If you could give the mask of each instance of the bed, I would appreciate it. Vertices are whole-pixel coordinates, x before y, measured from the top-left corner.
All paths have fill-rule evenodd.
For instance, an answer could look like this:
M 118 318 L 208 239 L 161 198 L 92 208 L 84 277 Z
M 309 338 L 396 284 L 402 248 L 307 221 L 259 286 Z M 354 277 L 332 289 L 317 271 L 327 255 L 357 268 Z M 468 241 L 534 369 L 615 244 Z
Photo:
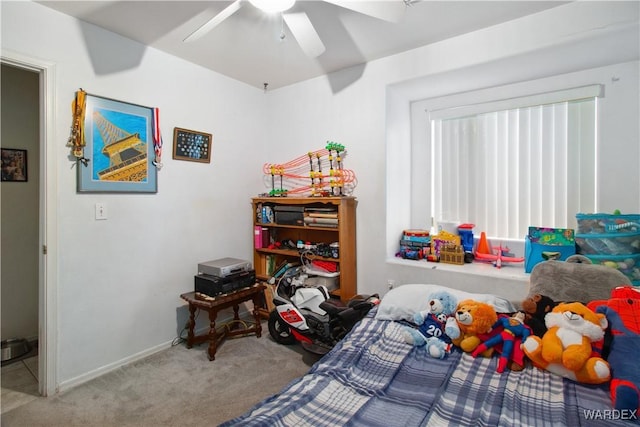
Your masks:
M 421 347 L 408 346 L 402 335 L 404 311 L 408 313 L 415 309 L 409 306 L 417 300 L 411 292 L 403 295 L 404 305 L 385 296 L 380 306 L 370 312 L 337 346 L 314 365 L 306 375 L 293 381 L 279 393 L 259 403 L 242 416 L 225 422 L 221 426 L 385 426 L 597 426 L 630 425 L 626 422 L 611 419 L 611 401 L 607 384 L 597 385 L 580 384 L 528 365 L 521 371 L 495 372 L 498 358 L 473 357 L 456 349 L 442 360 L 433 358 Z M 476 298 L 492 300 L 497 311 L 508 312 L 514 307 L 510 303 L 493 296 L 476 294 Z M 402 285 L 419 287 L 436 285 Z

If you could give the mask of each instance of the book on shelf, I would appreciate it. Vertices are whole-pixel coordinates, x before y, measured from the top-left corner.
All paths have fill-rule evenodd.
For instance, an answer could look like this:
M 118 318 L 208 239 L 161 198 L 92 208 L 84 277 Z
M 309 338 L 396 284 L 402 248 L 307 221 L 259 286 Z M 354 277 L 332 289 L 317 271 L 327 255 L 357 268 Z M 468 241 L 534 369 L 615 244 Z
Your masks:
M 304 223 L 307 225 L 312 225 L 317 226 L 315 225 L 324 226 L 332 226 L 337 227 L 338 225 L 338 218 L 329 218 L 319 217 L 321 218 L 313 217 L 304 217 Z
M 321 213 L 309 212 L 304 215 L 308 217 L 319 218 L 338 218 L 338 216 L 337 212 L 335 213 Z
M 319 207 L 305 207 L 305 212 L 325 213 L 337 213 L 337 209 L 336 208 L 326 207 L 327 208 Z
M 268 276 L 272 276 L 275 271 L 276 267 L 276 257 L 273 255 L 268 255 L 264 257 L 265 261 L 265 271 Z
M 288 260 L 284 260 L 274 269 L 274 273 L 272 275 L 272 279 L 277 279 L 281 277 L 286 272 L 291 268 L 292 268 L 297 266 L 301 264 L 298 262 L 289 262 Z
M 257 224 L 254 228 L 254 244 L 255 248 L 265 248 L 269 246 L 270 242 L 270 238 L 269 231 L 267 227 L 263 227 Z
M 314 223 L 309 223 L 304 225 L 308 227 L 325 228 L 333 228 L 337 229 L 338 228 L 338 224 L 332 224 Z

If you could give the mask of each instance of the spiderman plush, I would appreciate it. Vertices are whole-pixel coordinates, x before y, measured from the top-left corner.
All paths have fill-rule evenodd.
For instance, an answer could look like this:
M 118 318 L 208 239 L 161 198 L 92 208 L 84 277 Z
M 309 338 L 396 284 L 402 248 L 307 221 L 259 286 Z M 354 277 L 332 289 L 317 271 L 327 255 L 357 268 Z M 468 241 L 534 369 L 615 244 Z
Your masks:
M 592 301 L 588 307 L 596 312 L 605 314 L 611 331 L 611 341 L 607 351 L 606 342 L 603 355 L 611 366 L 612 376 L 610 386 L 611 396 L 614 407 L 618 410 L 626 410 L 635 412 L 640 406 L 640 366 L 636 363 L 637 357 L 640 352 L 640 289 L 627 286 L 613 288 L 610 300 Z

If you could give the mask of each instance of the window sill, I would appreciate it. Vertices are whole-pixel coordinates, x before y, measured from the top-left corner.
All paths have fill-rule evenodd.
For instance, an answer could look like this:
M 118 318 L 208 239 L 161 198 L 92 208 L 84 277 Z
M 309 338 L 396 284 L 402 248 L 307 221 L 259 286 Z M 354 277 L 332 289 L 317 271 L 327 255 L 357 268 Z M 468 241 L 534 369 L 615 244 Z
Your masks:
M 505 264 L 500 268 L 496 268 L 491 263 L 474 262 L 469 264 L 459 265 L 444 263 L 439 263 L 429 262 L 425 260 L 409 260 L 396 257 L 387 259 L 387 263 L 398 265 L 415 267 L 434 270 L 443 271 L 474 276 L 481 276 L 484 278 L 496 278 L 528 284 L 530 275 L 524 271 L 524 263 L 514 263 L 513 265 Z

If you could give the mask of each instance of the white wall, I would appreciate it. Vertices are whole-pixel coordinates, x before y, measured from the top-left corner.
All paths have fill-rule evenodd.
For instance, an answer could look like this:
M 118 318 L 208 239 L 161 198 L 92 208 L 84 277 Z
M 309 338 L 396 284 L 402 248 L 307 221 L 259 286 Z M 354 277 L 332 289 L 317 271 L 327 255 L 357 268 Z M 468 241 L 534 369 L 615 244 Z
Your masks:
M 249 197 L 262 190 L 261 171 L 265 151 L 264 128 L 265 95 L 262 91 L 162 53 L 30 2 L 2 2 L 2 55 L 13 52 L 56 64 L 55 128 L 57 179 L 58 240 L 56 249 L 59 261 L 57 282 L 59 382 L 63 388 L 88 378 L 105 367 L 142 352 L 169 344 L 176 336 L 187 318 L 179 294 L 192 290 L 198 262 L 229 256 L 250 259 L 252 235 Z M 158 174 L 158 194 L 76 194 L 76 167 L 66 146 L 71 121 L 70 106 L 78 87 L 94 94 L 160 109 L 160 121 L 164 139 L 163 168 Z M 172 160 L 172 139 L 174 126 L 213 133 L 212 159 L 210 164 Z M 104 73 L 106 67 L 119 65 L 119 58 L 136 58 L 140 56 L 138 63 L 132 60 L 130 69 Z M 97 201 L 107 204 L 108 220 L 94 220 L 94 206 Z M 90 40 L 92 48 L 88 53 L 86 40 Z
M 191 289 L 197 262 L 224 256 L 249 257 L 251 252 L 251 219 L 248 198 L 262 191 L 261 163 L 286 160 L 324 146 L 328 139 L 346 145 L 348 152 L 344 167 L 355 170 L 359 183 L 354 194 L 358 199 L 358 292 L 385 292 L 387 277 L 400 283 L 431 282 L 479 291 L 490 289 L 518 301 L 525 293 L 524 281 L 515 287 L 508 272 L 476 288 L 475 277 L 387 262 L 386 234 L 388 218 L 402 218 L 408 224 L 411 216 L 402 208 L 407 192 L 403 185 L 388 186 L 386 175 L 390 162 L 397 162 L 409 136 L 410 101 L 422 95 L 412 83 L 441 84 L 437 76 L 457 75 L 464 81 L 490 82 L 489 70 L 499 77 L 507 68 L 494 69 L 495 65 L 529 65 L 523 72 L 544 75 L 638 60 L 638 3 L 630 2 L 620 4 L 580 2 L 370 63 L 364 67 L 348 70 L 276 90 L 268 94 L 90 26 L 80 26 L 78 21 L 35 4 L 2 3 L 2 48 L 56 63 L 56 126 L 59 209 L 58 277 L 60 382 L 69 385 L 133 355 L 165 344 L 176 335 L 178 294 Z M 160 108 L 165 142 L 164 168 L 159 174 L 158 195 L 80 195 L 75 192 L 75 172 L 68 157 L 69 104 L 79 86 L 94 94 Z M 603 140 L 627 145 L 615 147 L 631 154 L 623 159 L 635 168 L 625 168 L 626 192 L 622 195 L 612 189 L 609 198 L 631 197 L 630 205 L 640 210 L 637 143 L 638 105 L 624 100 L 630 119 L 620 121 L 618 129 L 603 131 Z M 174 125 L 214 133 L 213 159 L 210 165 L 170 160 L 170 141 Z M 109 64 L 108 49 L 129 57 L 143 52 L 141 63 L 128 70 L 98 75 L 91 63 Z M 93 220 L 94 203 L 108 203 L 109 220 Z M 629 97 L 638 100 L 638 85 L 624 85 Z M 83 30 L 99 48 L 86 52 Z M 451 91 L 456 80 L 449 80 L 440 89 Z M 488 65 L 480 76 L 474 68 Z M 599 48 L 583 49 L 588 43 Z M 577 43 L 582 49 L 569 49 Z
M 616 114 L 605 113 L 604 124 L 600 130 L 601 138 L 599 171 L 600 207 L 609 211 L 622 205 L 627 213 L 640 210 L 640 174 L 637 165 L 640 156 L 638 122 L 638 61 L 639 54 L 638 3 L 577 2 L 369 63 L 360 78 L 337 93 L 332 93 L 332 82 L 348 79 L 353 69 L 324 78 L 318 78 L 274 91 L 269 98 L 270 139 L 273 150 L 293 156 L 302 141 L 322 141 L 329 139 L 345 144 L 348 151 L 344 166 L 355 171 L 359 184 L 354 193 L 358 198 L 358 292 L 387 292 L 387 278 L 398 283 L 438 283 L 472 291 L 497 293 L 518 302 L 527 294 L 527 277 L 524 273 L 514 274 L 513 266 L 469 276 L 468 266 L 458 267 L 459 275 L 446 267 L 422 262 L 389 260 L 388 253 L 395 247 L 403 229 L 430 226 L 412 216 L 407 201 L 411 194 L 412 180 L 420 176 L 410 174 L 411 142 L 410 104 L 416 100 L 474 89 L 488 87 L 627 62 L 599 74 L 607 93 L 604 105 Z M 277 134 L 279 129 L 286 129 L 286 134 Z

